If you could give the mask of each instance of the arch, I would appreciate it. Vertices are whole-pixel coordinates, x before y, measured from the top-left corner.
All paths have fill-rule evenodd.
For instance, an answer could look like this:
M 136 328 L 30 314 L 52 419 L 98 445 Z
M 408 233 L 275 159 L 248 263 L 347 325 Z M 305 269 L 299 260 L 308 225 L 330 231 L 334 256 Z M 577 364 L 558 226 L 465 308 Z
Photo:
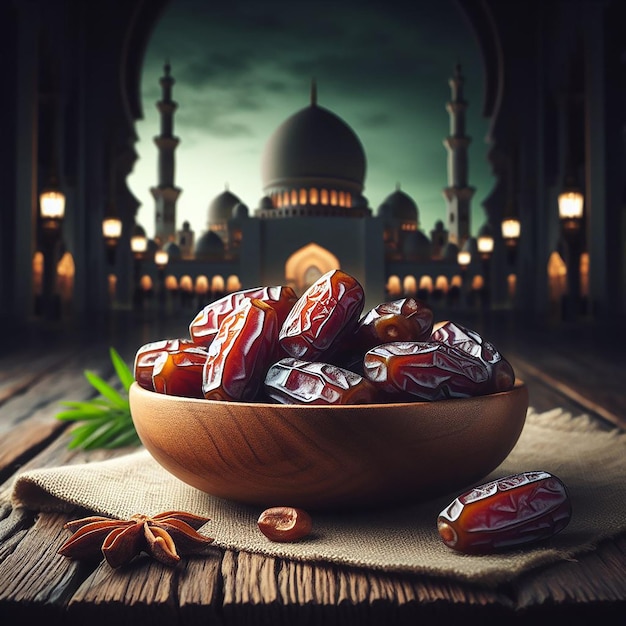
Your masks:
M 413 296 L 417 293 L 417 281 L 413 275 L 406 275 L 403 281 L 403 289 L 405 294 Z
M 386 290 L 389 297 L 398 297 L 402 295 L 402 289 L 401 282 L 399 276 L 396 275 L 392 275 L 388 277 L 386 286 Z
M 242 285 L 238 276 L 236 275 L 228 275 L 226 282 L 226 293 L 232 293 L 241 289 Z
M 285 264 L 285 279 L 287 283 L 292 286 L 297 293 L 301 293 L 312 283 L 311 279 L 316 273 L 318 278 L 319 276 L 331 270 L 340 268 L 340 263 L 337 257 L 328 250 L 315 243 L 310 243 L 296 251 L 288 258 Z
M 206 295 L 209 291 L 209 283 L 208 279 L 206 275 L 197 275 L 195 282 L 195 293 L 198 295 Z
M 223 292 L 225 287 L 225 282 L 223 276 L 217 274 L 212 277 L 211 284 L 211 290 L 214 292 Z
M 189 292 L 189 293 L 193 291 L 193 280 L 190 275 L 185 275 L 181 276 L 179 283 L 180 289 L 185 292 Z
M 430 275 L 422 275 L 420 278 L 419 284 L 419 288 L 420 290 L 424 290 L 430 293 L 433 289 L 433 281 Z

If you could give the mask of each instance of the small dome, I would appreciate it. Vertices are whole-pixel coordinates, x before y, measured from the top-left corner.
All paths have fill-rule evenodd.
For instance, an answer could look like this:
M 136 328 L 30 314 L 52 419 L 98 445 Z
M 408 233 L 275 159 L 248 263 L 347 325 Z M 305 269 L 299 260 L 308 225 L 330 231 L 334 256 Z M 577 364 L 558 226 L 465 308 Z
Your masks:
M 418 222 L 419 213 L 416 203 L 404 192 L 398 188 L 385 199 L 378 209 L 378 215 L 382 217 L 388 217 L 396 220 Z
M 227 222 L 232 216 L 234 207 L 241 202 L 240 198 L 228 190 L 226 190 L 213 199 L 208 208 L 208 225 L 223 224 Z
M 208 230 L 198 240 L 196 245 L 195 252 L 198 257 L 214 256 L 223 254 L 224 248 L 224 244 L 221 238 L 215 232 Z
M 181 250 L 179 246 L 173 241 L 169 241 L 164 244 L 163 248 L 168 254 L 169 260 L 177 260 L 181 258 Z
M 285 186 L 323 181 L 327 184 L 336 184 L 359 193 L 363 190 L 366 168 L 365 152 L 359 139 L 352 129 L 340 118 L 329 110 L 312 103 L 311 105 L 295 113 L 282 123 L 269 138 L 264 150 L 262 160 L 262 181 L 264 190 Z
M 232 219 L 247 219 L 249 216 L 249 211 L 248 206 L 240 202 L 233 207 L 232 214 Z
M 274 208 L 271 198 L 268 196 L 264 196 L 260 199 L 259 203 L 258 208 L 262 210 L 270 210 Z

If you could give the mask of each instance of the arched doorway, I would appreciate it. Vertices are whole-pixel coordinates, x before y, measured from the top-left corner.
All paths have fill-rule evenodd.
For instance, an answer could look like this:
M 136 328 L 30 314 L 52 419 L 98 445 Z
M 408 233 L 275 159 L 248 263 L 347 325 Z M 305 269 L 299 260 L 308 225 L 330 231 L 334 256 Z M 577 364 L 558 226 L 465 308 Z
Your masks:
M 285 264 L 285 276 L 286 284 L 292 286 L 296 293 L 301 294 L 323 274 L 334 269 L 340 269 L 340 263 L 336 256 L 326 249 L 315 243 L 310 243 L 293 253 L 287 260 Z

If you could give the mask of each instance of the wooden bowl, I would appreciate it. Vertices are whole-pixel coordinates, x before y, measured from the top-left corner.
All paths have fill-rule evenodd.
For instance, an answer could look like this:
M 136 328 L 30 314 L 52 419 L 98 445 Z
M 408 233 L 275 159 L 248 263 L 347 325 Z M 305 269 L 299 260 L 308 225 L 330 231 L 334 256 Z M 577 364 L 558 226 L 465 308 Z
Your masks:
M 309 509 L 354 509 L 415 502 L 463 488 L 487 475 L 505 459 L 517 441 L 524 425 L 528 404 L 528 388 L 519 380 L 511 391 L 473 398 L 428 402 L 344 406 L 308 406 L 259 403 L 235 403 L 169 396 L 145 390 L 135 382 L 130 389 L 130 403 L 133 420 L 142 442 L 159 464 L 179 479 L 209 494 L 247 504 L 265 507 L 277 505 L 297 506 Z

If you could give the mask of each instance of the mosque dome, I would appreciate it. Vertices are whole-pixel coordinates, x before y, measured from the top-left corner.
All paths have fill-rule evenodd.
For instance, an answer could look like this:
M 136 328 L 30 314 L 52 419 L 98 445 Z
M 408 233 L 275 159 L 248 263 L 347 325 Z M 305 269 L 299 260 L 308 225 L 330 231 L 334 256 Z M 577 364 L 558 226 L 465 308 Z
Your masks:
M 319 184 L 334 184 L 359 195 L 363 191 L 366 168 L 365 152 L 359 139 L 352 129 L 339 117 L 325 108 L 318 106 L 313 97 L 311 105 L 297 112 L 285 120 L 272 134 L 265 146 L 262 159 L 262 182 L 264 191 L 287 186 Z
M 232 212 L 232 219 L 245 219 L 249 217 L 249 211 L 248 206 L 240 202 L 233 207 Z
M 204 233 L 198 240 L 196 245 L 195 252 L 197 257 L 207 257 L 219 255 L 222 255 L 224 250 L 224 243 L 218 234 L 209 230 Z
M 242 202 L 239 197 L 228 190 L 226 190 L 213 199 L 208 208 L 208 225 L 222 224 L 227 222 L 232 217 L 234 207 Z
M 378 216 L 403 221 L 419 222 L 419 212 L 416 204 L 409 195 L 402 191 L 398 188 L 386 198 L 379 207 L 377 212 Z
M 181 258 L 181 250 L 179 245 L 173 241 L 167 241 L 163 246 L 163 250 L 168 253 L 169 260 L 177 260 Z

